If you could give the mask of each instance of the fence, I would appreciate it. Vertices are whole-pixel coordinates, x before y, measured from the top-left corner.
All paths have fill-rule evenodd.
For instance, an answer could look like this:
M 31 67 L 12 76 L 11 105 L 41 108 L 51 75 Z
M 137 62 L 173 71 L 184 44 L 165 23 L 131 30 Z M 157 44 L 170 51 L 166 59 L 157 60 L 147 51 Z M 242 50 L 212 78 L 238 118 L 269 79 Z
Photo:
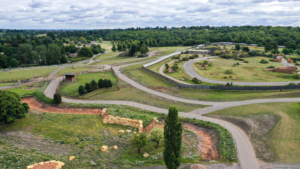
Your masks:
M 268 90 L 283 90 L 296 89 L 300 89 L 300 85 L 295 85 L 277 86 L 220 86 L 222 85 L 218 86 L 200 85 L 188 85 L 179 83 L 169 78 L 151 70 L 143 66 L 142 69 L 149 73 L 166 81 L 176 86 L 181 89 L 198 89 L 217 90 L 235 90 L 233 91 L 240 90 L 251 90 L 249 91 L 257 90 L 261 90 L 263 91 Z

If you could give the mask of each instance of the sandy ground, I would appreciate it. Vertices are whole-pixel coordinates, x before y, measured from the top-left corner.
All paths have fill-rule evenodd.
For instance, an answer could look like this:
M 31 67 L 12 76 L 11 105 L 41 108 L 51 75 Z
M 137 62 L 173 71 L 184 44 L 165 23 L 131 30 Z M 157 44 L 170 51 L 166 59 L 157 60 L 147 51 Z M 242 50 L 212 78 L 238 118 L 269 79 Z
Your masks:
M 93 114 L 100 115 L 102 111 L 100 110 L 102 109 L 97 109 L 79 108 L 66 108 L 50 106 L 47 105 L 43 106 L 43 104 L 37 101 L 32 97 L 28 97 L 30 98 L 22 98 L 22 103 L 25 102 L 29 104 L 30 110 L 36 110 L 44 112 L 55 113 L 75 114 Z
M 56 166 L 59 164 L 55 163 L 47 163 L 42 165 L 40 164 L 39 164 L 33 167 L 32 169 L 56 169 Z

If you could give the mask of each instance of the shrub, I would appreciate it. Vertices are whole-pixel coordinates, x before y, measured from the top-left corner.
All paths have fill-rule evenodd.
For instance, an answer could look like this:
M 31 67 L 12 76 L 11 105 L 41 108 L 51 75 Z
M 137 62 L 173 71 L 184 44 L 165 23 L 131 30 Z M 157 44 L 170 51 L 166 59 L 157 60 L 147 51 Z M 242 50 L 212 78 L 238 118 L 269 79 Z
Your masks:
M 160 128 L 155 128 L 151 131 L 150 135 L 150 139 L 157 143 L 156 148 L 160 147 L 159 146 L 159 143 L 163 138 L 164 137 L 163 133 L 164 133 L 162 129 Z
M 94 80 L 92 80 L 90 84 L 91 86 L 91 90 L 94 91 L 98 89 L 98 85 L 96 81 Z
M 53 103 L 53 99 L 46 97 L 44 93 L 40 91 L 36 91 L 33 95 L 35 98 L 36 99 L 40 102 L 45 102 L 43 103 L 52 104 Z
M 300 78 L 299 74 L 296 74 L 295 77 L 295 79 L 300 79 Z
M 267 60 L 263 59 L 258 63 L 266 64 L 269 63 Z
M 85 89 L 87 93 L 91 92 L 92 91 L 91 88 L 90 84 L 88 83 L 85 84 Z
M 108 81 L 108 87 L 112 87 L 112 83 L 110 79 Z
M 197 84 L 201 83 L 201 81 L 196 78 L 193 78 L 192 81 Z
M 203 65 L 208 65 L 208 61 L 205 60 L 203 63 Z
M 54 96 L 54 103 L 58 105 L 59 104 L 62 102 L 62 99 L 60 94 L 59 93 L 55 93 Z
M 104 83 L 103 79 L 99 79 L 98 83 L 98 87 L 99 89 L 104 88 Z
M 21 99 L 19 95 L 15 93 L 8 91 L 1 91 L 0 89 L 0 122 L 11 123 L 16 121 L 16 119 L 20 119 L 24 117 L 26 117 L 26 113 L 28 113 L 29 107 L 27 103 L 21 103 Z
M 238 63 L 237 61 L 236 65 L 240 65 L 239 61 Z
M 269 68 L 276 68 L 273 66 L 268 66 L 270 67 L 266 67 Z
M 82 85 L 80 85 L 78 91 L 79 94 L 83 95 L 87 93 L 85 89 Z
M 105 88 L 109 87 L 108 80 L 106 79 L 104 79 L 103 83 Z
M 225 74 L 233 74 L 233 70 L 231 69 L 226 69 L 225 72 Z
M 141 133 L 140 135 L 135 134 L 133 135 L 131 141 L 130 139 L 130 143 L 135 147 L 138 148 L 138 152 L 140 155 L 140 149 L 146 145 L 147 141 L 147 137 L 145 133 Z

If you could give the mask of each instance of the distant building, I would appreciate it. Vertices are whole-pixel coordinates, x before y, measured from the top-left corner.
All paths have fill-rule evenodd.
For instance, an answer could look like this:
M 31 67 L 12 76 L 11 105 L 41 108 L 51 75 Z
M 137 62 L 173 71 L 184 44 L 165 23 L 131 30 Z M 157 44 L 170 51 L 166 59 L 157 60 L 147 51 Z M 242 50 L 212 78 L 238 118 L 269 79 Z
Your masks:
M 69 57 L 73 58 L 77 56 L 77 53 L 69 53 Z
M 65 81 L 69 81 L 74 82 L 75 80 L 75 78 L 76 74 L 74 73 L 66 73 L 65 75 L 64 73 L 65 79 Z

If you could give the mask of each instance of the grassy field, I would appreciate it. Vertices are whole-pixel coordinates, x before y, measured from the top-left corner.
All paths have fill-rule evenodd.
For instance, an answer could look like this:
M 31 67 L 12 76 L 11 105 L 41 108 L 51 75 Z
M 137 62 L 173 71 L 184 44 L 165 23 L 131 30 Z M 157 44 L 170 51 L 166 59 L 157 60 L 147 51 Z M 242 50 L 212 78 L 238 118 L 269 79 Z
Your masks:
M 43 69 L 39 69 L 23 70 L 14 71 L 2 72 L 0 74 L 0 80 L 9 79 L 27 78 L 34 78 L 34 75 L 39 75 L 41 77 L 47 77 L 50 73 L 59 68 L 47 68 Z
M 229 59 L 217 58 L 212 60 L 213 66 L 209 67 L 205 70 L 199 69 L 202 67 L 197 67 L 195 62 L 193 65 L 194 70 L 200 75 L 206 78 L 216 80 L 229 81 L 226 77 L 232 76 L 232 78 L 237 78 L 237 80 L 232 80 L 230 81 L 251 82 L 281 82 L 296 81 L 295 75 L 291 74 L 280 73 L 269 71 L 265 71 L 266 68 L 272 65 L 276 67 L 280 67 L 284 65 L 277 62 L 264 64 L 259 63 L 262 59 L 269 60 L 269 58 L 263 57 L 255 57 L 251 58 L 244 58 L 250 63 L 244 63 L 241 61 Z M 225 70 L 229 69 L 233 70 L 233 74 L 225 74 Z M 240 65 L 232 66 L 233 64 L 238 63 L 239 61 Z
M 32 96 L 34 92 L 39 91 L 40 91 L 45 87 L 46 83 L 47 82 L 42 82 L 44 83 L 38 83 L 34 85 L 30 86 L 25 86 L 18 88 L 13 89 L 9 89 L 9 91 L 14 92 L 18 94 L 22 97 L 28 96 Z
M 65 163 L 64 169 L 85 168 L 133 168 L 137 166 L 164 165 L 162 153 L 163 149 L 163 142 L 161 142 L 159 147 L 155 148 L 155 143 L 149 140 L 146 146 L 141 149 L 141 154 L 137 154 L 137 149 L 132 146 L 129 141 L 134 133 L 124 134 L 117 133 L 120 130 L 129 130 L 133 131 L 133 128 L 120 125 L 103 124 L 100 116 L 96 115 L 62 114 L 48 113 L 32 112 L 16 123 L 0 125 L 0 168 L 25 168 L 27 165 L 43 161 L 52 160 L 58 160 Z M 184 130 L 183 148 L 182 155 L 184 163 L 193 162 L 198 163 L 202 160 L 197 150 L 198 148 L 197 135 L 189 130 Z M 108 111 L 119 112 L 118 115 L 123 115 L 127 114 L 131 117 L 135 114 L 139 114 L 139 118 L 141 113 L 140 110 L 126 109 L 126 107 L 119 107 L 121 108 L 108 109 Z M 150 112 L 142 111 L 149 118 L 158 117 Z M 101 152 L 101 146 L 105 145 L 109 147 L 109 152 Z M 147 158 L 141 157 L 146 151 L 150 156 Z M 68 160 L 71 155 L 77 157 L 72 161 Z M 117 150 L 111 148 L 115 145 L 119 146 Z
M 103 59 L 108 58 L 115 56 L 116 56 L 122 52 L 115 52 L 109 51 L 109 53 L 106 53 L 99 56 L 94 59 L 95 60 Z
M 207 116 L 211 116 L 223 119 L 231 122 L 237 125 L 243 129 L 247 134 L 250 138 L 253 145 L 256 151 L 256 155 L 261 159 L 268 162 L 283 163 L 300 163 L 299 159 L 300 149 L 300 118 L 299 111 L 300 105 L 297 103 L 266 103 L 260 104 L 247 105 L 229 108 L 207 114 Z
M 16 83 L 0 83 L 0 87 L 9 86 L 14 84 Z
M 60 91 L 63 93 L 67 93 L 74 90 L 77 90 L 80 85 L 86 86 L 85 85 L 86 83 L 90 83 L 93 79 L 94 80 L 98 83 L 99 79 L 109 79 L 113 82 L 115 82 L 117 79 L 113 72 L 107 72 L 103 73 L 91 73 L 83 74 L 78 76 L 78 81 L 76 76 L 76 82 L 64 82 L 60 87 Z
M 184 103 L 170 100 L 153 95 L 137 89 L 133 87 L 125 82 L 121 80 L 119 82 L 120 90 L 116 91 L 106 91 L 102 92 L 99 94 L 88 98 L 88 100 L 121 100 L 132 101 L 149 105 L 153 106 L 167 109 L 171 106 L 177 105 L 176 106 L 179 111 L 185 112 L 189 112 L 200 108 L 207 107 L 204 105 L 200 105 Z
M 66 73 L 77 73 L 82 71 L 86 71 L 98 69 L 100 68 L 100 66 L 96 66 L 88 65 L 86 66 L 76 66 L 76 69 L 73 69 L 72 66 L 69 66 L 63 69 L 56 73 L 57 76 L 61 76 L 65 74 Z
M 171 89 L 165 88 L 163 89 L 153 88 L 154 90 L 158 91 L 179 97 L 183 98 L 200 100 L 205 101 L 232 101 L 249 100 L 256 99 L 279 98 L 295 98 L 299 97 L 300 91 L 298 90 L 274 91 L 230 91 L 210 90 L 188 89 L 177 89 L 175 88 Z M 145 86 L 157 85 L 163 87 L 170 87 L 171 84 L 142 70 L 136 70 L 132 71 L 127 71 L 123 72 L 126 76 Z M 139 68 L 142 64 L 139 65 L 134 65 L 125 68 Z M 152 67 L 152 70 L 157 68 L 159 67 Z

